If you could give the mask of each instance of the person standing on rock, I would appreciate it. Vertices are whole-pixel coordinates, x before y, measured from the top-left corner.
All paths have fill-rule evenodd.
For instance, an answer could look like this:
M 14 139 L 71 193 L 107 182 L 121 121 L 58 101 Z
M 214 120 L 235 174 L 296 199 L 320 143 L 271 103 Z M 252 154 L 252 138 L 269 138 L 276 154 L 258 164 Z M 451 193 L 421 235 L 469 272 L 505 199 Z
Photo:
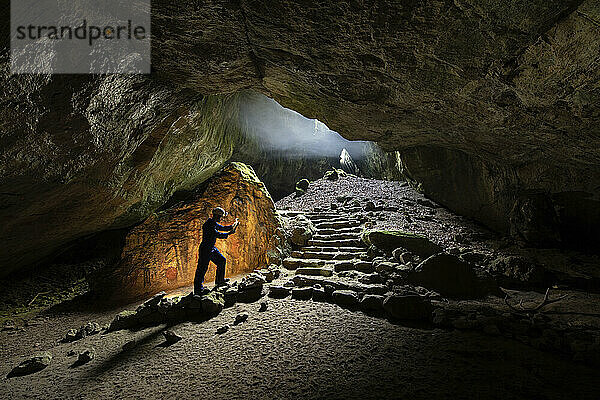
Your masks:
M 220 207 L 213 209 L 212 216 L 203 224 L 202 231 L 202 240 L 199 250 L 199 259 L 194 281 L 194 293 L 200 295 L 204 289 L 203 282 L 211 260 L 217 266 L 215 282 L 217 286 L 225 285 L 229 279 L 225 280 L 225 273 L 226 259 L 215 246 L 217 239 L 225 239 L 230 235 L 235 233 L 239 222 L 237 218 L 233 225 L 224 226 L 219 224 L 222 218 L 227 215 L 226 211 Z

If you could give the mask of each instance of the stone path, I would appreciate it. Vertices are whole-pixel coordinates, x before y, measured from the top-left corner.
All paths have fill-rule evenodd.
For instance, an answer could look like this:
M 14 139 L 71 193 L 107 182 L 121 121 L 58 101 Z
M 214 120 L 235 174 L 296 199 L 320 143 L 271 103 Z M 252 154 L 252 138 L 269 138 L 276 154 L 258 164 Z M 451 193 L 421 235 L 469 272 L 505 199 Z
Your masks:
M 356 208 L 337 213 L 330 212 L 311 212 L 301 213 L 296 211 L 279 211 L 283 215 L 292 216 L 303 214 L 314 224 L 317 230 L 316 234 L 308 241 L 308 245 L 292 252 L 291 256 L 283 261 L 283 266 L 290 270 L 295 270 L 297 275 L 323 276 L 328 277 L 343 271 L 356 270 L 363 272 L 372 272 L 372 263 L 365 246 L 361 239 L 361 234 L 364 228 L 361 223 L 365 222 L 355 215 L 363 210 Z

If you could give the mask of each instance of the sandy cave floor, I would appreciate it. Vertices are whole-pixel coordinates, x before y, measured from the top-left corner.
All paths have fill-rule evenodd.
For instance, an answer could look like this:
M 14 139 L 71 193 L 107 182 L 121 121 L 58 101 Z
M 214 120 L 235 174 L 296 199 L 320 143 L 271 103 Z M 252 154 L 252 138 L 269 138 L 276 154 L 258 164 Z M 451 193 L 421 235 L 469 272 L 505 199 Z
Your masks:
M 108 310 L 99 310 L 77 299 L 57 307 L 33 319 L 21 330 L 0 332 L 0 399 L 158 399 L 210 397 L 216 399 L 571 399 L 599 399 L 600 376 L 595 368 L 570 361 L 564 357 L 540 351 L 514 340 L 468 331 L 433 329 L 425 327 L 396 325 L 387 320 L 344 309 L 333 304 L 287 299 L 266 299 L 269 305 L 267 312 L 258 312 L 259 304 L 236 304 L 213 319 L 201 323 L 185 322 L 170 328 L 185 338 L 181 341 L 165 348 L 162 333 L 166 325 L 135 331 L 122 331 L 91 336 L 70 344 L 58 342 L 68 330 L 92 321 L 105 325 L 122 309 L 135 309 L 136 304 Z M 336 195 L 349 193 L 362 202 L 368 199 L 398 207 L 398 211 L 377 213 L 375 220 L 376 227 L 404 229 L 426 234 L 444 247 L 466 246 L 491 254 L 506 246 L 502 240 L 479 226 L 442 208 L 429 208 L 415 202 L 423 197 L 400 183 L 375 181 L 349 177 L 334 183 L 321 180 L 312 184 L 306 195 L 298 199 L 288 197 L 277 203 L 280 208 L 309 210 L 329 203 Z M 581 320 L 595 329 L 600 322 L 600 295 L 572 291 L 570 301 L 552 305 L 549 311 L 590 310 L 590 316 L 552 316 L 569 319 L 565 323 Z M 54 357 L 50 366 L 37 374 L 9 379 L 4 378 L 13 367 L 36 351 L 50 350 Z M 86 365 L 70 368 L 77 357 L 66 355 L 71 350 L 78 350 L 94 346 L 97 357 Z M 225 324 L 232 325 L 236 314 L 246 310 L 250 315 L 247 322 L 233 327 L 223 335 L 216 335 L 216 329 Z M 594 257 L 579 257 L 579 270 L 594 263 Z M 135 349 L 123 351 L 122 346 L 133 339 L 138 340 Z M 502 308 L 501 298 L 487 300 Z M 467 243 L 457 243 L 456 237 L 468 237 Z M 179 294 L 192 290 L 185 288 L 175 292 Z
M 267 312 L 258 312 L 258 304 L 239 304 L 225 310 L 216 318 L 199 324 L 188 322 L 172 327 L 185 339 L 168 347 L 163 347 L 162 326 L 134 332 L 126 331 L 92 336 L 71 344 L 57 344 L 57 339 L 64 335 L 65 327 L 78 326 L 89 320 L 107 323 L 115 313 L 78 312 L 39 318 L 21 335 L 0 334 L 2 342 L 0 374 L 5 376 L 16 363 L 34 349 L 52 351 L 54 358 L 49 368 L 33 375 L 2 380 L 0 392 L 4 398 L 75 399 L 79 398 L 102 399 L 194 398 L 199 396 L 220 399 L 298 399 L 307 398 L 350 399 L 379 398 L 446 399 L 598 399 L 598 370 L 573 363 L 510 340 L 489 337 L 473 332 L 445 331 L 395 325 L 386 320 L 343 309 L 328 303 L 270 299 Z M 67 356 L 68 350 L 90 347 L 96 348 L 97 358 L 84 366 L 70 368 L 76 357 Z M 215 330 L 224 324 L 231 324 L 239 311 L 248 311 L 250 316 L 247 322 L 233 327 L 224 335 L 216 335 Z M 124 353 L 120 346 L 134 338 L 138 340 L 138 346 Z

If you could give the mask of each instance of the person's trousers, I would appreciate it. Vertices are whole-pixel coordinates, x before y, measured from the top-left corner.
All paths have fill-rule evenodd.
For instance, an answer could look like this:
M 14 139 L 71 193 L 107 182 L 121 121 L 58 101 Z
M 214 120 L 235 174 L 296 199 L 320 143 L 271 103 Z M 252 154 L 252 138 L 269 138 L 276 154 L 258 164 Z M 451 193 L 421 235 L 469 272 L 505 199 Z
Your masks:
M 206 272 L 207 272 L 210 261 L 211 261 L 217 266 L 215 283 L 222 283 L 225 279 L 225 275 L 226 259 L 219 251 L 216 247 L 208 248 L 204 248 L 200 247 L 200 251 L 197 269 L 196 270 L 194 282 L 194 292 L 200 293 Z

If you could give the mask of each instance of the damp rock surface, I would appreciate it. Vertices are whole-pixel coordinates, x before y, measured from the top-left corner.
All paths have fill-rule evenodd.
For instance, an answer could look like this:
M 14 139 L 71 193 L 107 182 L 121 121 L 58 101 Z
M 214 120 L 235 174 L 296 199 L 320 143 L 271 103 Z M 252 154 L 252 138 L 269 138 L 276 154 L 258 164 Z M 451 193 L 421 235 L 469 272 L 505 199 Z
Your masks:
M 92 289 L 111 301 L 126 301 L 150 295 L 159 291 L 177 288 L 193 283 L 199 255 L 198 251 L 202 238 L 202 226 L 216 207 L 222 207 L 230 213 L 229 217 L 220 223 L 226 225 L 233 223 L 236 217 L 241 221 L 237 231 L 226 239 L 218 239 L 216 246 L 227 259 L 227 276 L 236 275 L 269 265 L 268 253 L 276 247 L 276 231 L 278 224 L 273 201 L 268 192 L 251 167 L 241 163 L 231 163 L 211 179 L 204 189 L 187 200 L 153 215 L 128 233 L 120 262 L 98 272 L 92 283 Z M 205 282 L 213 281 L 216 268 L 210 267 L 205 277 Z

